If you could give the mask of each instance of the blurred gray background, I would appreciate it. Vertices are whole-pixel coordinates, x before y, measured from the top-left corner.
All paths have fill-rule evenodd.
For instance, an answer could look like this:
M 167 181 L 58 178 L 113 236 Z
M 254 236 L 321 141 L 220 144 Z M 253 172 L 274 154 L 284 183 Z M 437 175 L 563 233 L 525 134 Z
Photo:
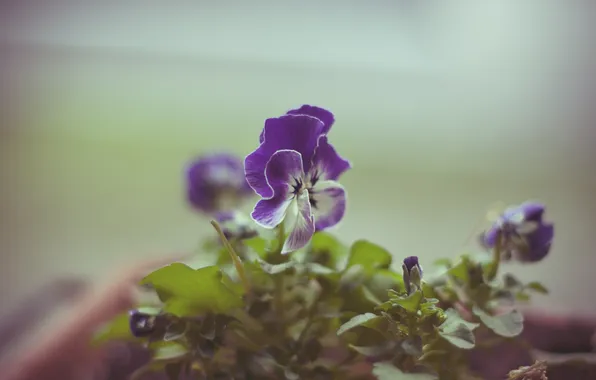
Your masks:
M 0 13 L 0 309 L 8 306 L 54 277 L 76 273 L 91 278 L 108 277 L 119 263 L 194 248 L 199 238 L 212 232 L 207 220 L 189 210 L 183 199 L 183 166 L 199 153 L 225 149 L 243 156 L 255 148 L 264 119 L 305 103 L 329 107 L 337 117 L 330 139 L 340 153 L 352 161 L 354 169 L 341 180 L 349 192 L 348 215 L 335 231 L 346 243 L 364 237 L 388 247 L 397 258 L 416 253 L 427 268 L 437 258 L 477 249 L 469 237 L 480 230 L 485 213 L 495 202 L 514 203 L 536 198 L 548 204 L 547 218 L 556 221 L 556 238 L 550 257 L 533 266 L 509 265 L 508 270 L 545 283 L 553 293 L 536 301 L 545 307 L 595 311 L 596 223 L 596 154 L 591 147 L 596 143 L 595 2 L 579 1 L 258 1 L 45 1 L 1 1 Z

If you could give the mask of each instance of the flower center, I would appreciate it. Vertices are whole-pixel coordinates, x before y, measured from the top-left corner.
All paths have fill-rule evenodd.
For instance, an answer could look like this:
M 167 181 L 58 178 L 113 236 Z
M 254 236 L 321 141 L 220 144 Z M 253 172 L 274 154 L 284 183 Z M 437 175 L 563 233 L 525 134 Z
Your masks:
M 306 188 L 304 182 L 302 178 L 294 178 L 294 184 L 292 184 L 293 192 L 294 195 L 297 196 L 301 195 Z
M 294 182 L 292 185 L 292 191 L 295 196 L 299 196 L 305 191 L 303 190 L 308 190 L 309 196 L 309 201 L 312 207 L 316 209 L 317 207 L 317 200 L 313 196 L 316 192 L 313 188 L 319 179 L 319 175 L 317 170 L 305 176 L 311 180 L 307 180 L 303 178 L 294 178 Z

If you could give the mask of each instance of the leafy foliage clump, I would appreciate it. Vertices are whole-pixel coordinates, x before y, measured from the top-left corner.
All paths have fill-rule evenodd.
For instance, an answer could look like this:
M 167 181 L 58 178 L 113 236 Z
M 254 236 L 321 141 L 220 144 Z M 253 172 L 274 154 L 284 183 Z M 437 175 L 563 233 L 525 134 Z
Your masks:
M 466 353 L 474 348 L 480 338 L 485 342 L 513 339 L 523 330 L 523 315 L 512 307 L 503 312 L 503 305 L 517 298 L 527 300 L 531 291 L 545 293 L 544 287 L 536 283 L 522 284 L 510 275 L 498 279 L 495 260 L 478 261 L 464 255 L 456 263 L 445 259 L 437 264 L 445 270 L 443 275 L 426 281 L 420 268 L 394 270 L 393 256 L 384 248 L 362 239 L 348 247 L 326 232 L 317 232 L 308 246 L 292 255 L 280 255 L 281 239 L 256 238 L 227 240 L 217 223 L 213 222 L 220 234 L 221 242 L 200 253 L 216 264 L 192 267 L 182 263 L 173 263 L 148 274 L 141 283 L 155 291 L 160 301 L 159 308 L 139 306 L 134 313 L 146 317 L 150 327 L 148 334 L 141 334 L 128 313 L 119 317 L 97 335 L 97 341 L 128 340 L 144 345 L 154 353 L 151 363 L 137 371 L 138 378 L 148 371 L 164 371 L 174 380 L 187 373 L 198 379 L 367 379 L 374 375 L 379 379 L 454 379 L 471 378 Z

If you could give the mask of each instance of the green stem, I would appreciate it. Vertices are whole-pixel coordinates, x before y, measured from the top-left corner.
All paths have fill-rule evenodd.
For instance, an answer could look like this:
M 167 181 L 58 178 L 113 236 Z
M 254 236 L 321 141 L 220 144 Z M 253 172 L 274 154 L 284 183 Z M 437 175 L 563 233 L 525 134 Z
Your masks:
M 502 233 L 498 232 L 496 237 L 496 241 L 495 246 L 493 250 L 493 256 L 492 261 L 487 274 L 487 279 L 490 281 L 494 280 L 498 272 L 501 260 L 502 242 Z
M 251 287 L 242 262 L 240 258 L 237 254 L 228 240 L 225 236 L 220 226 L 216 221 L 212 220 L 211 223 L 217 232 L 224 246 L 230 255 L 236 269 L 245 289 L 247 293 L 250 291 Z
M 274 275 L 274 283 L 275 287 L 274 294 L 274 305 L 280 325 L 285 333 L 285 313 L 283 301 L 284 289 L 284 277 L 283 273 Z M 285 229 L 284 229 L 283 223 L 277 226 L 277 246 L 270 256 L 270 261 L 274 264 L 280 264 L 288 260 L 288 256 L 281 254 L 285 240 Z
M 274 275 L 274 282 L 275 286 L 274 297 L 274 303 L 277 314 L 278 319 L 281 324 L 284 325 L 285 316 L 283 300 L 284 286 L 284 281 L 283 274 L 279 273 L 281 274 Z
M 319 293 L 313 301 L 313 302 L 308 309 L 307 314 L 307 320 L 305 326 L 301 332 L 297 340 L 298 346 L 303 342 L 306 336 L 308 331 L 312 325 L 314 321 L 316 314 L 318 305 L 322 298 L 322 292 Z

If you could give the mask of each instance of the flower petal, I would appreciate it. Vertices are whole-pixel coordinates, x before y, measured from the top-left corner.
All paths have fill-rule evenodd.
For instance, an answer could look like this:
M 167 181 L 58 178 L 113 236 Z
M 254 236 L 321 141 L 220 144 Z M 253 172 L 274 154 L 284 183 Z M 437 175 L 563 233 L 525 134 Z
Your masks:
M 324 126 L 323 122 L 316 118 L 306 115 L 285 115 L 278 118 L 267 119 L 265 125 L 262 135 L 263 136 L 261 144 L 257 149 L 245 158 L 245 169 L 246 179 L 255 192 L 263 198 L 269 198 L 273 196 L 273 190 L 269 185 L 265 177 L 265 169 L 270 158 L 276 151 L 283 150 L 293 150 L 299 152 L 302 156 L 305 171 L 309 171 L 311 162 L 317 142 L 318 138 L 322 133 Z
M 336 180 L 347 170 L 351 168 L 350 162 L 339 156 L 333 146 L 328 141 L 327 136 L 323 135 L 319 137 L 317 146 L 315 150 L 310 171 L 311 178 L 311 182 L 314 186 L 318 180 Z
M 303 163 L 302 155 L 294 150 L 285 149 L 274 152 L 266 166 L 265 175 L 267 182 L 271 188 L 275 193 L 290 187 L 298 182 L 303 180 L 304 176 Z
M 282 254 L 286 254 L 302 248 L 308 244 L 312 237 L 315 231 L 314 217 L 311 212 L 311 208 L 309 200 L 309 194 L 308 190 L 304 190 L 299 196 L 295 198 L 290 211 L 288 209 L 288 214 L 292 213 L 292 219 L 288 218 L 286 221 L 286 229 L 289 233 L 282 249 Z
M 527 236 L 526 240 L 528 244 L 528 252 L 523 257 L 523 261 L 540 261 L 549 253 L 554 235 L 554 224 L 543 224 L 532 234 Z
M 259 200 L 256 205 L 251 215 L 256 223 L 266 228 L 273 228 L 282 222 L 285 216 L 287 210 L 294 196 L 293 189 L 293 185 L 302 180 L 303 176 L 303 167 L 301 154 L 293 150 L 281 150 L 274 153 L 266 166 L 265 172 L 266 182 L 274 194 L 271 198 Z
M 312 205 L 312 210 L 315 220 L 316 230 L 322 230 L 336 225 L 344 216 L 346 208 L 346 193 L 343 187 L 338 183 L 334 181 L 319 181 L 313 188 L 310 193 L 310 201 Z
M 483 247 L 486 248 L 493 248 L 496 244 L 496 240 L 500 229 L 495 227 L 490 227 L 485 233 L 481 234 L 480 238 L 480 242 Z
M 524 213 L 524 219 L 527 221 L 532 221 L 539 222 L 542 220 L 542 216 L 545 210 L 545 206 L 542 204 L 534 202 L 526 202 L 519 206 L 519 210 Z
M 252 211 L 251 216 L 256 223 L 262 227 L 271 229 L 277 226 L 284 220 L 287 210 L 294 198 L 292 194 L 284 196 L 280 195 L 267 199 L 263 199 L 259 200 Z
M 322 121 L 324 126 L 322 133 L 327 134 L 331 128 L 334 123 L 335 119 L 333 113 L 325 109 L 319 107 L 308 105 L 304 105 L 299 108 L 288 111 L 287 114 L 299 115 L 299 114 L 312 116 Z

